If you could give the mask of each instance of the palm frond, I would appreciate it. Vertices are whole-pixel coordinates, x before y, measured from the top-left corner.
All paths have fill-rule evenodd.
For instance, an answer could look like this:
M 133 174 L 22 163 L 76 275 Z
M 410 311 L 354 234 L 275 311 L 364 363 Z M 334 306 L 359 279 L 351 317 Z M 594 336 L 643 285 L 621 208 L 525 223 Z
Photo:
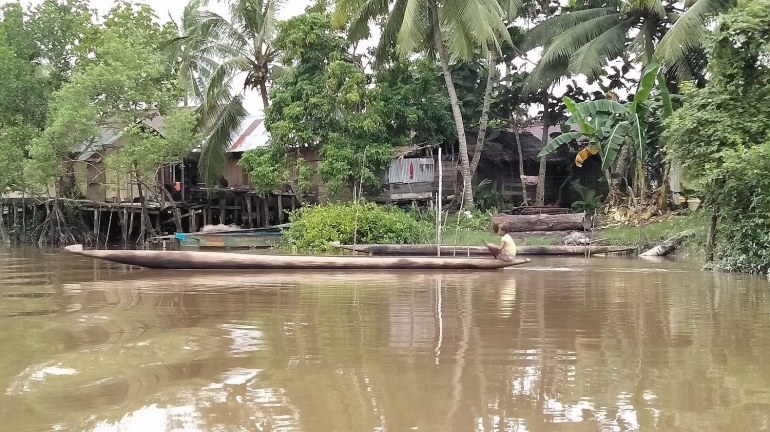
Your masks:
M 407 0 L 400 28 L 398 32 L 397 41 L 397 52 L 403 56 L 413 52 L 415 47 L 425 40 L 429 32 L 430 23 L 429 22 L 429 6 L 426 0 Z
M 234 76 L 242 72 L 246 72 L 251 69 L 252 62 L 248 58 L 241 56 L 225 60 L 213 71 L 207 82 L 206 97 L 208 99 L 216 98 L 221 91 Z
M 621 18 L 621 13 L 611 15 L 607 15 L 584 22 L 564 32 L 552 40 L 551 44 L 547 46 L 539 63 L 547 65 L 552 62 L 562 58 L 570 58 L 583 46 L 612 28 L 617 26 Z
M 499 3 L 504 15 L 503 15 L 507 20 L 512 21 L 518 17 L 524 5 L 524 0 L 499 0 Z
M 356 41 L 364 39 L 368 37 L 370 33 L 369 28 L 369 24 L 371 20 L 377 17 L 388 13 L 389 0 L 366 0 L 352 15 L 348 31 L 348 38 L 352 41 Z M 341 2 L 338 0 L 338 4 Z
M 207 40 L 219 41 L 237 49 L 252 46 L 246 36 L 234 24 L 215 12 L 205 10 L 200 12 L 200 21 L 198 25 L 200 37 Z
M 207 136 L 201 149 L 201 154 L 199 162 L 199 171 L 207 185 L 214 185 L 220 177 L 226 166 L 227 160 L 227 153 L 232 143 L 233 135 L 238 129 L 243 120 L 248 115 L 243 105 L 243 98 L 241 94 L 220 99 L 215 110 L 207 112 L 214 115 L 209 117 L 213 120 L 207 129 Z
M 619 15 L 619 9 L 615 7 L 602 7 L 566 13 L 562 15 L 554 16 L 536 26 L 528 32 L 523 48 L 526 52 L 536 47 L 549 45 L 554 39 L 564 32 L 583 23 L 611 15 Z
M 633 20 L 623 20 L 618 24 L 603 33 L 578 49 L 570 59 L 569 71 L 586 74 L 589 78 L 593 78 L 601 74 L 608 61 L 616 58 L 624 52 L 627 46 L 629 30 L 634 26 Z
M 735 4 L 735 0 L 696 0 L 674 23 L 661 40 L 657 48 L 656 52 L 662 63 L 667 66 L 673 65 L 680 61 L 688 53 L 700 47 L 706 39 L 708 19 L 728 9 Z
M 382 29 L 380 39 L 375 51 L 375 60 L 378 65 L 387 59 L 392 47 L 396 44 L 398 38 L 398 34 L 404 19 L 406 8 L 410 0 L 396 0 L 390 13 Z

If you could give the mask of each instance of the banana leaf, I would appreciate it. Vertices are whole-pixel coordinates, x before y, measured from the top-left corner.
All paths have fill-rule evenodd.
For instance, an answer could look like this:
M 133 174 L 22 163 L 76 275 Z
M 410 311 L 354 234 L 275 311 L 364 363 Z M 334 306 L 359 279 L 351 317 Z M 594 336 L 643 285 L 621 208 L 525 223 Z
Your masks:
M 617 124 L 608 138 L 603 144 L 602 153 L 602 170 L 606 170 L 610 168 L 617 156 L 625 138 L 627 137 L 631 129 L 631 123 L 624 121 Z

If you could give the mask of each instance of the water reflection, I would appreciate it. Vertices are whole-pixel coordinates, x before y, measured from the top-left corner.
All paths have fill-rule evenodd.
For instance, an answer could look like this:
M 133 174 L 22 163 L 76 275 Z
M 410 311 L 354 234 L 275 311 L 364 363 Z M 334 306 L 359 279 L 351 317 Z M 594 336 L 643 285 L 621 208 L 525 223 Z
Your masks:
M 768 281 L 756 278 L 700 272 L 687 263 L 651 263 L 616 259 L 542 259 L 530 266 L 492 273 L 371 272 L 367 273 L 203 273 L 147 271 L 102 264 L 38 250 L 0 250 L 0 342 L 4 348 L 0 364 L 0 420 L 4 430 L 159 430 L 447 431 L 658 430 L 664 431 L 763 430 L 770 428 L 770 310 Z

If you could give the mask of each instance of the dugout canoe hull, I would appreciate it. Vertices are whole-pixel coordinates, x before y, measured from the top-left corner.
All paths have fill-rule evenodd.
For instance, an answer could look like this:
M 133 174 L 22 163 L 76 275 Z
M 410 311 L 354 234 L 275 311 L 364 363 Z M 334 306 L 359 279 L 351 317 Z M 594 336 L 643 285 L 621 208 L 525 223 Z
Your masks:
M 434 255 L 438 252 L 435 244 L 388 244 L 348 245 L 332 243 L 332 246 L 347 250 L 371 254 L 377 256 L 397 255 L 404 256 L 421 256 Z M 517 246 L 517 255 L 571 255 L 582 256 L 588 252 L 592 255 L 612 253 L 627 253 L 635 251 L 636 247 L 616 246 L 601 246 L 593 245 L 590 246 Z M 441 245 L 441 255 L 446 257 L 457 256 L 490 256 L 490 251 L 487 246 L 463 246 Z
M 227 269 L 231 270 L 244 269 L 259 270 L 263 269 L 276 270 L 352 270 L 375 269 L 463 270 L 492 270 L 528 263 L 529 259 L 519 259 L 514 262 L 509 262 L 488 258 L 416 257 L 325 256 L 272 255 L 211 252 L 133 250 L 83 250 L 82 245 L 72 245 L 65 248 L 70 253 L 116 263 L 158 269 L 185 269 L 204 270 Z

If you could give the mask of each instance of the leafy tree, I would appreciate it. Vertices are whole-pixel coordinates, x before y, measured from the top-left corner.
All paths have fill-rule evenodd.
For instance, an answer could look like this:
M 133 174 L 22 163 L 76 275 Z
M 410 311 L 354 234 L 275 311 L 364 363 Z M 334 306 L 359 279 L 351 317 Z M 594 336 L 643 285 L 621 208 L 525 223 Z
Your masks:
M 181 83 L 189 86 L 187 90 L 201 99 L 199 128 L 205 133 L 206 138 L 201 151 L 200 170 L 207 183 L 212 184 L 219 178 L 226 164 L 226 152 L 232 142 L 232 137 L 247 114 L 243 104 L 245 90 L 254 89 L 260 91 L 265 109 L 269 106 L 267 85 L 276 72 L 275 63 L 278 53 L 273 42 L 277 28 L 276 13 L 282 2 L 278 0 L 238 0 L 230 3 L 230 19 L 200 7 L 198 0 L 193 0 L 187 7 L 180 30 L 184 31 L 184 36 L 171 38 L 168 45 L 183 62 L 180 66 Z M 236 76 L 244 73 L 246 78 L 242 91 L 232 96 L 231 83 Z
M 97 42 L 99 35 L 95 11 L 91 9 L 87 0 L 44 0 L 41 4 L 28 11 L 26 25 L 39 50 L 33 59 L 43 66 L 40 70 L 46 72 L 49 77 L 54 90 L 60 88 L 71 76 L 77 65 L 88 58 L 93 53 L 93 47 Z
M 376 84 L 371 95 L 381 108 L 381 115 L 388 137 L 399 140 L 399 144 L 435 145 L 456 139 L 448 96 L 442 89 L 442 72 L 435 62 L 428 59 L 419 59 L 415 61 L 400 60 L 378 68 L 374 77 Z
M 459 146 L 464 199 L 469 209 L 474 206 L 471 171 L 461 107 L 450 70 L 450 54 L 466 60 L 472 59 L 479 48 L 484 56 L 488 51 L 499 52 L 501 45 L 509 40 L 509 35 L 502 19 L 505 12 L 515 17 L 516 5 L 521 2 L 505 1 L 503 5 L 494 0 L 413 0 L 372 2 L 360 0 L 337 0 L 335 18 L 336 23 L 349 22 L 349 32 L 351 40 L 358 40 L 368 35 L 368 24 L 371 19 L 387 16 L 378 47 L 375 53 L 381 63 L 392 58 L 393 48 L 400 57 L 416 51 L 427 51 L 438 56 L 444 77 L 444 82 L 449 95 Z
M 685 87 L 683 107 L 676 111 L 668 123 L 665 134 L 669 158 L 680 163 L 684 175 L 698 183 L 707 200 L 713 204 L 712 224 L 710 228 L 707 258 L 711 260 L 718 227 L 722 234 L 716 252 L 717 261 L 721 267 L 733 270 L 766 272 L 770 267 L 770 254 L 766 247 L 770 230 L 770 194 L 770 168 L 768 164 L 770 153 L 770 48 L 770 0 L 739 1 L 737 7 L 719 18 L 719 23 L 708 50 L 708 70 L 711 80 L 704 88 L 698 89 L 691 85 Z
M 323 160 L 318 167 L 320 177 L 332 193 L 337 193 L 345 186 L 375 188 L 381 186 L 375 171 L 388 167 L 393 151 L 380 115 L 381 108 L 373 98 L 362 68 L 347 53 L 350 43 L 331 28 L 329 14 L 311 12 L 291 19 L 283 24 L 275 43 L 277 48 L 284 52 L 282 63 L 292 65 L 270 93 L 273 103 L 266 111 L 266 125 L 271 134 L 272 143 L 287 152 L 296 152 L 303 148 L 317 149 Z
M 19 58 L 14 48 L 6 43 L 5 30 L 5 25 L 0 24 L 0 74 L 3 78 L 0 82 L 0 130 L 6 125 L 14 125 L 20 123 L 34 125 L 41 128 L 44 124 L 47 98 L 50 91 L 46 81 L 35 77 L 35 64 L 27 60 Z

